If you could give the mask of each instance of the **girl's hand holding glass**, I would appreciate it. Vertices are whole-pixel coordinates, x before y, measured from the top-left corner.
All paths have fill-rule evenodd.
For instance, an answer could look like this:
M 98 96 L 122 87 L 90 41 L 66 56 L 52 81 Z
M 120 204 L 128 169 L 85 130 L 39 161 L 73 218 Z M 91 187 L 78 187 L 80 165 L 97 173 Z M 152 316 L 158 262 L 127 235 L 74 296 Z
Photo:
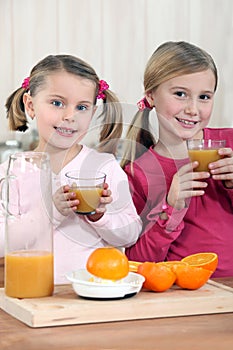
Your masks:
M 224 185 L 228 188 L 233 188 L 233 152 L 231 148 L 223 148 L 219 150 L 219 152 L 223 158 L 217 161 L 210 164 L 209 165 L 211 175 L 214 180 L 219 180 L 224 181 Z
M 202 180 L 209 178 L 210 174 L 207 172 L 194 172 L 195 167 L 199 166 L 197 161 L 192 163 L 186 164 L 179 169 L 177 173 L 173 177 L 173 179 L 167 196 L 167 200 L 168 204 L 175 208 L 179 210 L 185 208 L 186 205 L 185 200 L 192 197 L 196 196 L 200 196 L 204 195 L 205 191 L 203 190 L 207 187 L 208 183 Z
M 53 198 L 54 204 L 56 208 L 62 215 L 67 216 L 72 212 L 76 212 L 80 202 L 77 198 L 76 200 L 76 195 L 74 192 L 70 192 L 71 187 L 67 185 L 61 187 L 54 193 Z M 103 192 L 102 190 L 102 195 L 100 198 L 100 203 L 99 207 L 95 209 L 95 214 L 90 215 L 86 215 L 90 221 L 96 221 L 100 219 L 104 214 L 106 211 L 106 205 L 112 202 L 111 190 L 109 189 L 108 188 L 108 184 L 104 182 Z
M 75 193 L 71 192 L 69 192 L 70 188 L 68 185 L 66 185 L 61 187 L 54 193 L 53 197 L 53 201 L 56 208 L 62 215 L 67 216 L 72 212 L 75 212 L 79 203 L 79 201 L 76 197 Z
M 108 184 L 106 183 L 104 183 L 104 187 L 102 192 L 102 196 L 100 198 L 100 204 L 98 208 L 96 208 L 95 213 L 96 214 L 88 215 L 87 214 L 88 219 L 93 222 L 96 221 L 97 221 L 103 216 L 106 211 L 106 205 L 110 204 L 112 201 L 113 200 L 111 195 L 112 193 L 110 189 L 108 189 Z

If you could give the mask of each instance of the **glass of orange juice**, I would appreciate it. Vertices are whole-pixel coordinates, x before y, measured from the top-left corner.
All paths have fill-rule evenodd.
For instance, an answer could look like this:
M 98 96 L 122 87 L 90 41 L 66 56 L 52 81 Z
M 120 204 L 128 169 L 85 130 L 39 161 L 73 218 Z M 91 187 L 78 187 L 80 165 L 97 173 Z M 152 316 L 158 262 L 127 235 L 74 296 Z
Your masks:
M 53 294 L 54 283 L 53 242 L 52 211 L 52 189 L 50 164 L 49 155 L 43 152 L 21 152 L 10 156 L 7 167 L 6 177 L 1 180 L 0 188 L 1 202 L 5 218 L 5 294 L 10 297 L 21 298 L 45 297 Z
M 214 162 L 222 158 L 223 157 L 219 155 L 218 151 L 220 148 L 224 148 L 226 144 L 225 140 L 203 139 L 191 139 L 187 140 L 187 145 L 189 157 L 192 162 L 197 161 L 198 161 L 199 165 L 193 170 L 198 172 L 203 171 L 209 171 L 208 167 L 209 163 Z
M 96 209 L 98 207 L 100 200 L 101 195 L 102 197 L 103 186 L 105 182 L 106 178 L 106 174 L 102 172 L 96 171 L 91 172 L 91 171 L 83 173 L 79 171 L 74 170 L 66 173 L 67 182 L 70 187 L 69 191 L 75 193 L 77 198 L 79 202 L 76 213 L 85 215 L 90 214 L 94 214 Z

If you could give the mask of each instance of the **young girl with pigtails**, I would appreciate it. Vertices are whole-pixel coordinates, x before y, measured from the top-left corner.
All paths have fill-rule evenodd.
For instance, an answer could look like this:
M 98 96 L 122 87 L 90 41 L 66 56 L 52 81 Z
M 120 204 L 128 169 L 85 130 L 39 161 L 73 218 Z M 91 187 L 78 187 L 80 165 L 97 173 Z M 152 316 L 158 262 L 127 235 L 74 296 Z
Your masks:
M 32 69 L 29 77 L 24 80 L 22 86 L 10 95 L 6 102 L 7 114 L 11 130 L 25 131 L 27 127 L 27 118 L 36 119 L 39 137 L 38 145 L 34 151 L 49 153 L 52 173 L 54 212 L 54 248 L 55 284 L 67 283 L 64 274 L 72 270 L 85 267 L 87 258 L 94 249 L 109 245 L 119 247 L 126 247 L 136 242 L 141 229 L 141 222 L 133 204 L 129 189 L 127 177 L 113 155 L 116 151 L 117 143 L 122 131 L 122 114 L 121 107 L 117 98 L 104 80 L 100 80 L 92 67 L 82 60 L 71 55 L 49 55 L 43 59 Z M 79 202 L 74 193 L 69 191 L 69 187 L 65 179 L 65 174 L 71 170 L 82 170 L 83 174 L 87 171 L 100 171 L 106 174 L 106 181 L 99 206 L 93 215 L 80 215 L 75 213 Z M 89 124 L 97 108 L 96 103 L 99 98 L 103 101 L 101 117 L 103 126 L 100 132 L 99 150 L 93 150 L 80 142 L 88 131 Z M 4 237 L 1 231 L 1 255 L 3 255 Z M 3 178 L 6 165 L 2 163 L 0 171 Z
M 196 46 L 187 42 L 166 42 L 157 48 L 147 63 L 144 75 L 145 96 L 138 104 L 139 110 L 133 120 L 128 131 L 126 152 L 123 157 L 122 166 L 127 173 L 135 206 L 143 221 L 143 229 L 139 239 L 133 246 L 126 249 L 126 254 L 130 260 L 141 261 L 149 261 L 180 260 L 186 256 L 197 253 L 206 252 L 213 252 L 218 254 L 219 262 L 214 277 L 233 276 L 233 263 L 232 259 L 233 243 L 232 223 L 233 217 L 233 128 L 211 128 L 207 127 L 210 120 L 218 78 L 216 66 L 212 58 L 208 53 Z M 221 159 L 210 163 L 208 171 L 194 171 L 199 162 L 190 162 L 186 143 L 187 139 L 217 139 L 226 141 L 226 147 L 217 150 Z M 158 141 L 149 126 L 149 114 L 154 109 L 156 113 L 158 122 Z

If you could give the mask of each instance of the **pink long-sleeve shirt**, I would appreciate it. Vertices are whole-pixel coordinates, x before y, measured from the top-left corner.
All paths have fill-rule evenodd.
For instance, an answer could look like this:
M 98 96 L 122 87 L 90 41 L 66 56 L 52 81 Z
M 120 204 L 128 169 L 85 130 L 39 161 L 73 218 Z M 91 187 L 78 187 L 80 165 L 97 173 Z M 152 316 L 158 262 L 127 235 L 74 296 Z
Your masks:
M 141 261 L 150 261 L 179 260 L 188 255 L 200 252 L 216 252 L 219 257 L 219 263 L 216 271 L 213 276 L 217 277 L 224 276 L 233 276 L 233 189 L 229 189 L 225 188 L 222 182 L 211 179 L 207 179 L 208 185 L 203 196 L 191 198 L 188 208 L 180 210 L 176 210 L 168 205 L 166 209 L 169 215 L 168 220 L 161 220 L 159 215 L 164 209 L 166 205 L 166 198 L 173 176 L 181 166 L 188 162 L 188 159 L 178 160 L 162 157 L 151 148 L 133 163 L 134 174 L 132 174 L 130 163 L 125 169 L 128 177 L 135 206 L 143 221 L 143 228 L 142 233 L 138 241 L 133 246 L 126 249 L 126 254 L 130 260 Z M 226 147 L 233 147 L 233 129 L 225 128 L 220 129 L 206 128 L 203 133 L 205 139 L 226 139 Z
M 141 220 L 135 209 L 130 192 L 127 176 L 114 157 L 115 156 L 105 153 L 100 153 L 83 145 L 81 152 L 63 168 L 59 174 L 52 174 L 53 193 L 60 187 L 66 183 L 65 173 L 71 170 L 82 170 L 84 174 L 85 170 L 98 170 L 106 173 L 106 180 L 112 193 L 113 202 L 106 206 L 107 211 L 100 220 L 93 222 L 89 221 L 85 215 L 79 215 L 72 213 L 68 216 L 63 216 L 53 207 L 53 229 L 55 284 L 68 283 L 65 274 L 70 271 L 85 267 L 87 259 L 93 250 L 100 247 L 109 245 L 119 247 L 126 247 L 135 243 L 139 236 L 142 227 Z M 21 218 L 25 221 L 26 228 L 31 221 L 35 223 L 36 213 L 38 206 L 31 212 L 27 212 L 27 200 L 23 203 L 25 215 Z M 0 256 L 4 256 L 4 215 L 0 213 Z M 0 165 L 0 178 L 4 177 L 7 163 Z M 18 227 L 18 238 L 22 237 Z M 31 233 L 33 236 L 33 227 Z

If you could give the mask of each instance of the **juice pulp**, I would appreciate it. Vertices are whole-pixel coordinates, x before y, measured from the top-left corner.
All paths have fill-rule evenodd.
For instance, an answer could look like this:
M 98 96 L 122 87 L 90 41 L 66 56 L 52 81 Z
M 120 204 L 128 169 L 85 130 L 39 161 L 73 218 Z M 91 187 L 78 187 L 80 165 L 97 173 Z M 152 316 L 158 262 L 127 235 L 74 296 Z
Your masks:
M 208 164 L 212 162 L 214 162 L 222 158 L 218 153 L 218 149 L 191 149 L 193 150 L 188 150 L 189 156 L 191 161 L 198 161 L 199 163 L 198 167 L 197 167 L 193 170 L 196 172 L 205 171 L 209 171 Z
M 95 212 L 95 209 L 98 207 L 100 198 L 102 194 L 103 189 L 99 187 L 85 188 L 76 188 L 72 187 L 69 192 L 73 192 L 76 194 L 76 198 L 80 201 L 79 206 L 78 204 L 76 213 L 86 214 Z
M 53 256 L 50 252 L 42 251 L 29 251 L 26 250 L 22 251 L 16 251 L 6 255 L 5 258 L 5 293 L 7 296 L 19 298 L 26 298 L 43 297 L 52 295 L 54 286 L 53 269 Z

